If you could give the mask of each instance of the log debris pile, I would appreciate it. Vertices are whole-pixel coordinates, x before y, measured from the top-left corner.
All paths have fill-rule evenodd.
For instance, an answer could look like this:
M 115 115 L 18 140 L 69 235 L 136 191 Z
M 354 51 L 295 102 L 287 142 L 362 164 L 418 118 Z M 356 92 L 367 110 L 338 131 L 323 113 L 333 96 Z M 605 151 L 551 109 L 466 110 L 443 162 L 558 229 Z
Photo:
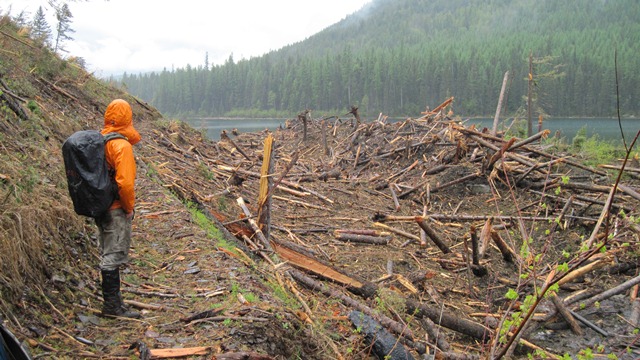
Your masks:
M 592 320 L 607 316 L 593 307 L 593 297 L 622 284 L 616 294 L 625 294 L 638 283 L 627 281 L 638 265 L 632 250 L 638 247 L 639 226 L 636 222 L 639 202 L 638 182 L 628 175 L 617 184 L 612 169 L 589 168 L 569 154 L 558 154 L 542 145 L 548 130 L 525 139 L 509 138 L 467 125 L 452 116 L 450 99 L 433 110 L 399 122 L 390 122 L 384 115 L 371 122 L 361 121 L 356 107 L 344 118 L 313 119 L 307 110 L 276 131 L 241 134 L 224 132 L 216 144 L 185 139 L 187 131 L 175 124 L 148 144 L 164 157 L 157 171 L 164 184 L 185 200 L 196 204 L 242 243 L 246 251 L 258 255 L 274 270 L 294 280 L 308 319 L 314 320 L 321 310 L 307 307 L 304 299 L 313 293 L 342 302 L 345 316 L 353 312 L 373 318 L 411 352 L 438 354 L 444 358 L 471 359 L 490 352 L 497 356 L 519 351 L 541 351 L 552 357 L 563 354 L 555 347 L 531 341 L 540 325 L 578 334 L 588 331 L 609 334 Z M 515 310 L 521 313 L 519 321 L 512 321 Z M 608 165 L 620 169 L 622 163 Z

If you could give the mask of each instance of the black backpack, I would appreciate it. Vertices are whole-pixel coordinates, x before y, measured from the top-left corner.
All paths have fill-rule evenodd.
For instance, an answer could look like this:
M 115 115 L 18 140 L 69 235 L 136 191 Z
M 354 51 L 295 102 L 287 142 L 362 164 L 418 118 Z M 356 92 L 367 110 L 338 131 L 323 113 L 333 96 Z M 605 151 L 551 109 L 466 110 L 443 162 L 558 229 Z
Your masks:
M 84 130 L 73 133 L 62 145 L 62 153 L 64 161 L 69 193 L 73 202 L 75 212 L 80 215 L 96 218 L 100 217 L 106 213 L 111 205 L 118 197 L 118 188 L 114 178 L 114 171 L 109 169 L 105 154 L 105 146 L 108 141 L 118 138 L 126 139 L 126 137 L 118 133 L 110 133 L 103 135 L 97 130 Z
M 2 318 L 0 318 L 0 360 L 31 360 L 33 359 L 25 347 L 20 342 L 11 331 L 4 326 Z

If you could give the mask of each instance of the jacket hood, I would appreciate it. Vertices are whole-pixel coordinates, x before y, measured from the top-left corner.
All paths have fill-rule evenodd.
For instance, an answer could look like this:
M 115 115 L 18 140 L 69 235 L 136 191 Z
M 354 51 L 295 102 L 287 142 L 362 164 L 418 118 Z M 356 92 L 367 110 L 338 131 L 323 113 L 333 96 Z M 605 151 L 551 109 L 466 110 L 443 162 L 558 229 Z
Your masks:
M 109 104 L 104 115 L 104 127 L 100 133 L 104 134 L 112 132 L 117 132 L 125 136 L 132 145 L 137 143 L 141 140 L 141 136 L 133 126 L 132 120 L 133 116 L 130 104 L 124 100 L 120 99 L 116 99 Z

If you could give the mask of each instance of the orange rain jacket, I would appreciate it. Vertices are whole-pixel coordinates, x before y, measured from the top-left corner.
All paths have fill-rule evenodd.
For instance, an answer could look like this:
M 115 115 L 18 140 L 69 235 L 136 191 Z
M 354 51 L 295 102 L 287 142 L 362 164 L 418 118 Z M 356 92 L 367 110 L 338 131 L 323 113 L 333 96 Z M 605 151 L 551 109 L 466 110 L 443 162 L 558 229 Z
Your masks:
M 125 213 L 130 213 L 134 210 L 135 200 L 135 195 L 134 186 L 136 175 L 136 165 L 132 147 L 141 140 L 141 136 L 134 128 L 132 122 L 133 116 L 131 106 L 124 100 L 120 99 L 116 99 L 109 104 L 104 115 L 104 127 L 101 131 L 102 135 L 113 132 L 118 132 L 128 139 L 115 139 L 108 142 L 105 146 L 105 152 L 107 161 L 110 167 L 115 170 L 115 179 L 118 185 L 119 191 L 119 200 L 115 200 L 110 209 L 122 208 Z

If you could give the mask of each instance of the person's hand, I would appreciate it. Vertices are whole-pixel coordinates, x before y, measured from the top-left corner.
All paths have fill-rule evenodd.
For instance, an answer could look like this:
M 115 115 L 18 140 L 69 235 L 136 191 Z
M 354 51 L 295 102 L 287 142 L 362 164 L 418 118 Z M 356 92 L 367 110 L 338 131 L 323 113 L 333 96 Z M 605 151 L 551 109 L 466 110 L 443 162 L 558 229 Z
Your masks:
M 135 210 L 133 210 L 130 212 L 125 214 L 126 219 L 129 220 L 133 220 L 135 215 Z

